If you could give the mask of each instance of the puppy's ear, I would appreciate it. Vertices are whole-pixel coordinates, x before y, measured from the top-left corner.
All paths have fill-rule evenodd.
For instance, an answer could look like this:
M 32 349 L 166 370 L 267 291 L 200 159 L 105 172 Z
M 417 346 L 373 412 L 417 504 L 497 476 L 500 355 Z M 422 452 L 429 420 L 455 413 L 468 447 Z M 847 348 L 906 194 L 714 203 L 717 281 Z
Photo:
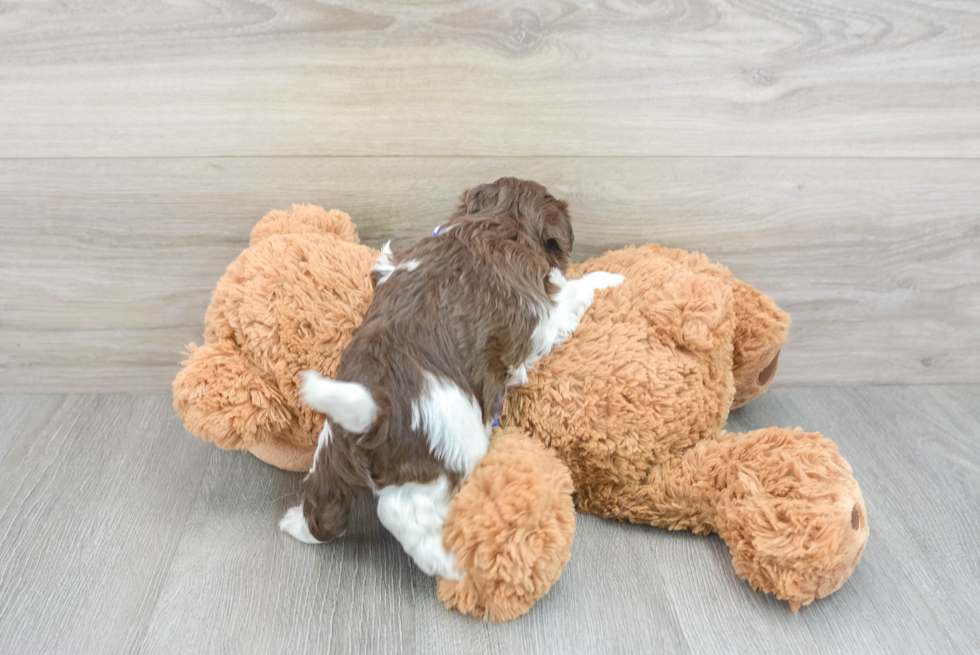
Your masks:
M 498 204 L 500 199 L 500 190 L 497 184 L 481 184 L 467 191 L 462 199 L 462 204 L 465 208 L 465 214 L 474 214 L 484 212 L 490 213 Z
M 482 212 L 491 213 L 498 207 L 500 199 L 500 189 L 494 184 L 487 183 L 476 186 L 464 192 L 460 197 L 456 211 L 451 215 L 450 220 Z
M 574 243 L 574 235 L 569 214 L 567 201 L 557 199 L 553 206 L 553 211 L 545 211 L 541 235 L 541 242 L 551 266 L 565 272 L 569 262 Z

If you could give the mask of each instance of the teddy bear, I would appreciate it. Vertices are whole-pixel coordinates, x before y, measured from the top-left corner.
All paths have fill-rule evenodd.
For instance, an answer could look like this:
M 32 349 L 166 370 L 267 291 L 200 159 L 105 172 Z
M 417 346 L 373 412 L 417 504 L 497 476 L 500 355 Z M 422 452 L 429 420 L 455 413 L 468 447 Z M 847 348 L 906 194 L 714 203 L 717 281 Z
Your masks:
M 522 615 L 555 584 L 570 556 L 575 511 L 703 534 L 718 533 L 729 546 L 736 571 L 756 589 L 774 594 L 795 610 L 840 588 L 856 566 L 868 538 L 867 515 L 858 483 L 833 443 L 816 433 L 775 427 L 736 435 L 723 430 L 729 411 L 764 393 L 773 379 L 790 320 L 770 299 L 700 254 L 650 245 L 620 249 L 569 268 L 569 280 L 598 269 L 625 275 L 623 285 L 600 291 L 573 337 L 530 370 L 527 384 L 509 390 L 488 452 L 456 494 L 442 535 L 465 577 L 459 581 L 439 579 L 436 593 L 447 607 L 499 622 Z M 190 432 L 225 449 L 244 449 L 275 467 L 308 471 L 324 417 L 299 402 L 299 372 L 312 368 L 330 377 L 374 294 L 370 273 L 379 253 L 360 244 L 351 218 L 340 211 L 299 204 L 290 211 L 271 211 L 252 231 L 249 247 L 231 264 L 217 286 L 206 314 L 205 345 L 188 347 L 189 355 L 173 384 L 174 406 Z
M 330 377 L 374 295 L 370 272 L 380 253 L 360 244 L 354 225 L 347 213 L 301 204 L 289 211 L 271 211 L 252 229 L 249 245 L 229 267 L 217 285 L 205 315 L 204 345 L 188 344 L 188 357 L 173 383 L 173 404 L 189 432 L 222 448 L 246 450 L 272 466 L 292 471 L 309 471 L 325 417 L 300 402 L 299 373 L 313 368 Z M 575 523 L 571 474 L 553 452 L 518 428 L 495 429 L 487 452 L 457 492 L 444 531 L 467 583 L 452 590 L 450 606 L 497 622 L 513 619 L 527 612 L 556 582 L 569 558 Z
M 755 588 L 788 601 L 793 611 L 838 589 L 850 575 L 862 555 L 869 533 L 866 510 L 859 484 L 833 442 L 816 433 L 795 429 L 768 428 L 737 435 L 722 430 L 730 411 L 761 395 L 773 380 L 790 318 L 769 298 L 701 254 L 649 245 L 613 251 L 571 268 L 569 280 L 598 269 L 624 275 L 624 284 L 599 294 L 572 337 L 531 373 L 527 385 L 511 390 L 504 405 L 502 425 L 519 425 L 555 452 L 572 473 L 578 511 L 614 519 L 703 534 L 718 533 L 730 548 L 736 572 Z

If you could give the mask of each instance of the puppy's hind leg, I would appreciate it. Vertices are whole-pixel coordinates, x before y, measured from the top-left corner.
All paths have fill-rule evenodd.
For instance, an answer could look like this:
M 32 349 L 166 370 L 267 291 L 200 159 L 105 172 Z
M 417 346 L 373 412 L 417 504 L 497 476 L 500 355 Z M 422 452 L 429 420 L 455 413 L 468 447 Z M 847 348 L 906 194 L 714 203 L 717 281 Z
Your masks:
M 306 483 L 303 494 L 303 503 L 288 510 L 279 523 L 280 529 L 298 540 L 310 544 L 317 544 L 341 536 L 346 528 L 354 498 L 353 490 L 332 484 L 324 484 L 323 480 L 314 474 Z
M 318 544 L 323 542 L 312 535 L 306 519 L 304 515 L 304 506 L 301 504 L 288 509 L 279 523 L 279 527 L 281 531 L 304 543 L 311 544 Z
M 443 545 L 443 528 L 449 511 L 450 495 L 449 484 L 445 476 L 441 476 L 436 480 L 427 484 L 409 483 L 398 486 L 385 487 L 379 490 L 377 511 L 380 521 L 395 537 L 420 569 L 428 575 L 457 580 L 464 578 L 464 574 L 455 570 L 455 557 Z
M 341 536 L 345 530 L 356 494 L 354 489 L 336 465 L 339 454 L 329 452 L 329 444 L 318 451 L 313 468 L 304 484 L 302 504 L 289 509 L 280 521 L 279 526 L 282 531 L 305 543 L 316 544 Z
M 303 496 L 303 503 L 289 509 L 280 521 L 279 526 L 281 530 L 300 541 L 310 544 L 317 544 L 342 536 L 346 528 L 354 498 L 350 489 L 345 490 L 320 484 L 314 477 L 307 481 Z

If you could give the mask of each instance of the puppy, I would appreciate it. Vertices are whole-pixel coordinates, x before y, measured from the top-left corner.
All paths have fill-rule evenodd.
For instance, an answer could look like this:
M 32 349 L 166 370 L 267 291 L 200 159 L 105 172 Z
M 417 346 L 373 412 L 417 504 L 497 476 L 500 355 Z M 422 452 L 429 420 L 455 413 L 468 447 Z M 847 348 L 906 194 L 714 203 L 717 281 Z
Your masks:
M 376 289 L 372 304 L 341 358 L 336 381 L 310 371 L 303 373 L 302 400 L 327 416 L 300 505 L 288 510 L 279 528 L 303 542 L 318 543 L 343 535 L 356 492 L 367 487 L 376 493 L 378 517 L 424 573 L 460 580 L 453 555 L 443 547 L 442 532 L 452 495 L 487 450 L 494 416 L 508 385 L 526 383 L 526 369 L 573 333 L 597 290 L 623 282 L 622 276 L 597 271 L 573 282 L 564 279 L 574 239 L 566 202 L 556 199 L 538 184 L 509 177 L 468 190 L 448 223 L 410 249 L 393 255 L 386 245 L 372 273 Z

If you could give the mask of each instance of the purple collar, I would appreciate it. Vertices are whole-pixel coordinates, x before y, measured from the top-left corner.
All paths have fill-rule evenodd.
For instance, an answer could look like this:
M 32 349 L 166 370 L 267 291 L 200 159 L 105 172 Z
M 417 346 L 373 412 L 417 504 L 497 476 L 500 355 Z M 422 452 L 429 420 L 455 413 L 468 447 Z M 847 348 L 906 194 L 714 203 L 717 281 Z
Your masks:
M 501 394 L 498 394 L 495 400 L 494 417 L 492 427 L 500 427 L 499 418 L 499 414 L 506 396 L 506 392 Z

